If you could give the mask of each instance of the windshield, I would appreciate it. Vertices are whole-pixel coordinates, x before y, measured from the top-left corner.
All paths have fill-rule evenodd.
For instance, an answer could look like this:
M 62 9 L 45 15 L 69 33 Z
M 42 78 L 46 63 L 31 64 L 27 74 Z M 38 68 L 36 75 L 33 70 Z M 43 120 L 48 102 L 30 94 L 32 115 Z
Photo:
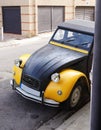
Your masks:
M 52 39 L 53 41 L 63 44 L 72 46 L 87 50 L 89 50 L 91 45 L 93 41 L 93 36 L 88 34 L 81 33 L 68 30 L 60 29 L 58 29 Z

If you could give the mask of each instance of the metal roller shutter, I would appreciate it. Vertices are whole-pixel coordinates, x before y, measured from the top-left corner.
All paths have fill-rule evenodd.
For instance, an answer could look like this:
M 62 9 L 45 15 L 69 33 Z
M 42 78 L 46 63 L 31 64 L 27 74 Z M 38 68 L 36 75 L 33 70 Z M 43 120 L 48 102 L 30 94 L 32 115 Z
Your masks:
M 38 31 L 39 33 L 44 32 L 51 31 L 51 8 L 49 7 L 39 7 L 38 10 Z
M 93 21 L 94 19 L 94 8 L 90 7 L 89 8 L 85 8 L 85 20 L 89 20 Z
M 64 8 L 62 7 L 52 7 L 52 30 L 55 30 L 57 25 L 58 25 L 63 22 L 64 18 Z
M 63 22 L 64 18 L 64 14 L 63 16 L 64 12 L 64 7 L 38 7 L 38 33 L 45 32 L 49 32 L 55 29 L 58 24 L 62 22 Z
M 76 7 L 75 14 L 76 19 L 82 19 L 87 20 L 94 21 L 94 7 Z
M 76 7 L 75 14 L 76 19 L 84 19 L 84 8 L 82 7 Z
M 4 32 L 7 33 L 21 34 L 21 18 L 20 11 L 20 7 L 14 7 L 16 6 L 12 7 L 2 7 L 3 21 Z

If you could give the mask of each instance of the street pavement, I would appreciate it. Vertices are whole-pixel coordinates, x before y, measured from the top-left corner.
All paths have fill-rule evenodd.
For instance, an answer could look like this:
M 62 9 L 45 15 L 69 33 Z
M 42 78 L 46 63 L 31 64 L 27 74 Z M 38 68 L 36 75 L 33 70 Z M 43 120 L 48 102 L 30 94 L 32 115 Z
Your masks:
M 74 114 L 68 119 L 63 122 L 64 123 L 60 125 L 56 130 L 90 130 L 90 103 L 87 104 L 77 112 Z
M 90 130 L 90 103 L 87 103 L 86 105 L 75 113 L 68 119 L 67 119 L 57 128 L 55 129 L 58 130 Z M 15 37 L 13 39 L 11 35 L 7 41 L 7 37 L 6 35 L 6 40 L 2 41 L 0 41 L 0 48 L 15 46 L 18 44 L 27 44 L 29 40 L 29 42 L 30 42 L 35 40 L 39 38 L 44 38 L 46 35 L 47 37 L 52 35 L 52 33 L 48 33 L 46 34 L 38 35 L 38 36 L 31 38 L 26 38 L 17 40 Z M 0 78 L 2 81 L 2 75 Z

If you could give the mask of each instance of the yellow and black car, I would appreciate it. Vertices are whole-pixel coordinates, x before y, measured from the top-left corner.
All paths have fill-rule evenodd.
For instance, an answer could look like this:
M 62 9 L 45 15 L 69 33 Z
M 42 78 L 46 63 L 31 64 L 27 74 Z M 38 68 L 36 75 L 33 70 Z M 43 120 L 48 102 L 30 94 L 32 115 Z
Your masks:
M 57 107 L 61 105 L 61 104 L 65 104 L 65 107 L 68 107 L 73 108 L 77 106 L 82 96 L 90 91 L 90 79 L 89 74 L 91 70 L 92 62 L 93 49 L 94 35 L 94 22 L 89 21 L 77 20 L 70 20 L 66 22 L 65 22 L 58 26 L 52 37 L 47 45 L 46 45 L 32 54 L 32 55 L 28 54 L 22 55 L 19 59 L 15 60 L 15 64 L 13 68 L 13 78 L 10 83 L 13 89 L 15 90 L 24 97 L 26 98 L 34 101 L 40 103 L 50 106 Z

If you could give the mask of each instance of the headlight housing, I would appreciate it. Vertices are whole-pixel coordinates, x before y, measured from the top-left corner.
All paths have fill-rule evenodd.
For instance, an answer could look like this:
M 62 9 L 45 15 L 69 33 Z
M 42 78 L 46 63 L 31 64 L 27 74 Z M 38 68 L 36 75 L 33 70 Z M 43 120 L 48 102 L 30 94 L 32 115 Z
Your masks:
M 20 66 L 22 62 L 22 60 L 20 59 L 16 59 L 14 62 L 14 63 L 17 67 L 21 67 Z
M 55 73 L 51 75 L 51 79 L 52 81 L 57 83 L 58 81 L 59 83 L 60 78 L 60 74 L 59 73 Z

